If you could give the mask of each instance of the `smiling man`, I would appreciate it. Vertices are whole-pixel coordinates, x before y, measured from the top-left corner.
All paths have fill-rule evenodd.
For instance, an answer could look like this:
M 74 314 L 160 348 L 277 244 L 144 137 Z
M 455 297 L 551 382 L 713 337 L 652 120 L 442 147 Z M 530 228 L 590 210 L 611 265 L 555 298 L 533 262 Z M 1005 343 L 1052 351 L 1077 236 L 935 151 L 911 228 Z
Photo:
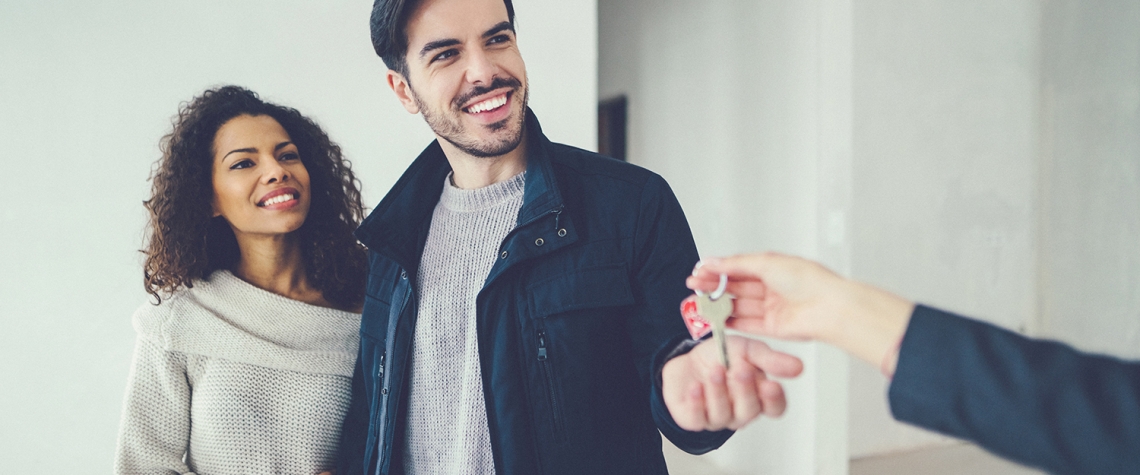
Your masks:
M 517 44 L 511 0 L 377 0 L 372 11 L 372 38 L 376 51 L 388 67 L 387 82 L 408 113 L 421 114 L 436 136 L 357 231 L 358 238 L 370 249 L 370 268 L 353 399 L 343 433 L 339 475 L 366 473 L 465 474 L 666 473 L 660 433 L 688 452 L 702 453 L 720 446 L 735 430 L 761 414 L 777 416 L 785 409 L 782 388 L 765 375 L 795 376 L 801 363 L 756 341 L 734 338 L 728 343 L 732 369 L 726 373 L 711 345 L 689 340 L 677 308 L 688 292 L 683 283 L 698 255 L 681 208 L 664 180 L 647 170 L 547 140 L 527 102 L 527 75 Z

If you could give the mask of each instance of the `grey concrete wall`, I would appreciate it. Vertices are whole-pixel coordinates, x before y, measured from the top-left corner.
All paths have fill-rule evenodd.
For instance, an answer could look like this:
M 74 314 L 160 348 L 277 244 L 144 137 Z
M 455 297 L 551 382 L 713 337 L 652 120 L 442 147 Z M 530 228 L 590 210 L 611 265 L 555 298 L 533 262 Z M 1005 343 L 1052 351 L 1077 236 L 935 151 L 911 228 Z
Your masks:
M 1087 2 L 1051 0 L 1044 3 L 1041 107 L 1042 145 L 1040 180 L 1040 329 L 1044 335 L 1068 341 L 1084 349 L 1135 358 L 1140 357 L 1140 3 L 1126 0 Z
M 1024 328 L 1035 314 L 1039 59 L 1039 3 L 1031 0 L 909 1 L 864 0 L 855 2 L 854 33 L 852 276 L 925 303 L 973 315 L 1009 328 Z M 893 422 L 884 397 L 888 384 L 876 368 L 854 361 L 851 368 L 849 441 L 853 457 L 915 447 L 944 440 L 932 434 Z

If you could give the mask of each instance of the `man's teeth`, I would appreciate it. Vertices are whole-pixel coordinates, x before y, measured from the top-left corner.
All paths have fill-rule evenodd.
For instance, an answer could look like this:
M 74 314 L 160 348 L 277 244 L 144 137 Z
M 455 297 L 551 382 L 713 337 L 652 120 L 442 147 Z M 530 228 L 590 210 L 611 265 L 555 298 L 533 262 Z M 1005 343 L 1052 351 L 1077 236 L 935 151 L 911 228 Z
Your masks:
M 286 193 L 288 194 L 282 194 L 266 200 L 263 204 L 263 206 L 268 206 L 280 203 L 294 199 L 293 194 Z
M 495 109 L 504 105 L 507 101 L 506 93 L 475 104 L 468 108 L 469 113 L 479 113 Z

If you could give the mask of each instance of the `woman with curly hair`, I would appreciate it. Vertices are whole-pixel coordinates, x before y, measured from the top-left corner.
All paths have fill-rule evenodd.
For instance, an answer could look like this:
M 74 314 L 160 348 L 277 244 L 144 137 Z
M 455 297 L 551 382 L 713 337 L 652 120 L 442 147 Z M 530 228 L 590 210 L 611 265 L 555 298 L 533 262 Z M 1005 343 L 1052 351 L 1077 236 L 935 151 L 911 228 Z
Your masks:
M 348 407 L 366 272 L 365 251 L 351 235 L 363 214 L 357 182 L 338 146 L 313 122 L 295 110 L 260 100 L 255 93 L 233 85 L 207 91 L 182 107 L 162 145 L 163 154 L 152 176 L 152 197 L 144 203 L 151 214 L 144 270 L 145 287 L 157 302 L 144 304 L 132 318 L 138 337 L 124 407 L 115 466 L 116 473 L 204 473 L 216 475 L 244 473 L 315 473 L 333 468 L 342 420 Z

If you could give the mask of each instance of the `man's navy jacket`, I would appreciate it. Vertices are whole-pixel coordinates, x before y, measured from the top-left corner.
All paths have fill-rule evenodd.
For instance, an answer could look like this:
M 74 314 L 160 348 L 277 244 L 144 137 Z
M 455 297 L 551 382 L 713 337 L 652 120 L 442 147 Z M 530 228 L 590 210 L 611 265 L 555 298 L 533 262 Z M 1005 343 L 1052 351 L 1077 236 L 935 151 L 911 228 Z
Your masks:
M 920 305 L 915 308 L 902 343 L 896 371 L 889 390 L 890 407 L 896 419 L 973 442 L 999 455 L 1055 474 L 1140 474 L 1140 364 L 1102 355 L 1085 354 L 1056 341 L 1034 340 L 992 325 Z
M 664 179 L 648 170 L 547 140 L 529 109 L 525 127 L 527 164 L 524 197 L 517 224 L 498 247 L 499 256 L 476 299 L 476 323 L 484 393 L 495 466 L 498 474 L 667 474 L 658 430 L 686 452 L 703 453 L 720 446 L 732 432 L 687 432 L 677 426 L 663 403 L 657 375 L 668 354 L 688 336 L 677 309 L 689 292 L 683 282 L 699 258 L 683 212 Z M 433 142 L 413 163 L 355 233 L 370 250 L 370 273 L 362 319 L 360 353 L 354 378 L 352 400 L 343 432 L 338 475 L 401 473 L 412 340 L 417 316 L 416 277 L 430 221 L 450 167 L 438 142 Z

